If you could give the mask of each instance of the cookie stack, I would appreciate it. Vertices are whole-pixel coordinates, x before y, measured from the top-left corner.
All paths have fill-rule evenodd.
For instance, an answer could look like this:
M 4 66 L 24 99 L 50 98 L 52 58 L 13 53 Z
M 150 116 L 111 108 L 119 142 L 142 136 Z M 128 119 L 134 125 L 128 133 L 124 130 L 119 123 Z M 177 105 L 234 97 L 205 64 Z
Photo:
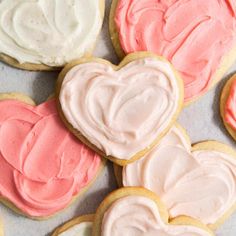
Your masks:
M 43 220 L 62 211 L 89 188 L 108 161 L 113 162 L 114 172 L 119 188 L 105 198 L 94 215 L 86 215 L 73 219 L 53 232 L 53 236 L 99 236 L 124 235 L 213 236 L 214 232 L 236 209 L 236 151 L 228 145 L 215 141 L 204 141 L 193 145 L 187 133 L 176 121 L 183 107 L 190 104 L 205 93 L 222 78 L 236 58 L 236 4 L 230 1 L 180 0 L 171 1 L 141 0 L 113 0 L 110 15 L 110 32 L 112 41 L 121 61 L 117 66 L 104 59 L 92 57 L 92 52 L 103 21 L 105 4 L 104 0 L 50 0 L 3 0 L 0 4 L 0 59 L 11 66 L 27 70 L 60 70 L 54 95 L 41 105 L 35 105 L 34 101 L 26 95 L 16 93 L 0 94 L 0 201 L 18 213 L 30 218 Z M 221 114 L 227 130 L 236 139 L 236 76 L 227 82 L 221 97 Z

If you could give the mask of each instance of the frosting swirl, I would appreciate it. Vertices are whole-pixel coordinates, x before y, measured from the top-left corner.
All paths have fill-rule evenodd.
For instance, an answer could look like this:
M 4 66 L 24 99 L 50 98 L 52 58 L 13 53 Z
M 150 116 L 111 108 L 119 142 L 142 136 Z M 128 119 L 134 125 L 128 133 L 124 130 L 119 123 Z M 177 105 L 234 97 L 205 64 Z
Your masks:
M 144 236 L 142 235 L 154 236 L 158 235 L 165 236 L 213 236 L 210 233 L 200 228 L 194 226 L 184 225 L 174 225 L 168 224 L 164 222 L 158 208 L 157 204 L 152 200 L 146 197 L 138 196 L 134 196 L 130 196 L 124 197 L 117 200 L 111 205 L 104 215 L 102 223 L 102 231 L 101 236 L 114 236 L 127 235 Z
M 227 99 L 224 111 L 225 111 L 225 119 L 228 125 L 229 124 L 235 131 L 236 129 L 236 79 L 232 84 L 231 86 L 229 95 Z
M 117 29 L 121 46 L 125 53 L 137 51 L 152 51 L 167 58 L 182 75 L 185 86 L 185 100 L 186 102 L 198 96 L 207 91 L 217 70 L 219 67 L 224 55 L 230 52 L 236 43 L 236 5 L 233 1 L 223 0 L 197 0 L 158 0 L 118 0 L 118 3 L 115 14 L 115 25 Z
M 102 25 L 102 16 L 100 3 L 104 0 L 49 0 L 2 0 L 0 4 L 0 52 L 10 56 L 22 63 L 45 64 L 51 66 L 62 66 L 72 60 L 80 57 L 90 52 L 95 42 Z
M 191 147 L 190 143 L 186 138 L 182 131 L 175 126 L 161 141 L 153 150 L 142 159 L 123 168 L 123 182 L 124 186 L 143 186 L 155 192 L 167 206 L 169 213 L 172 218 L 183 215 L 198 219 L 206 224 L 213 224 L 229 210 L 236 202 L 236 158 L 222 152 L 210 150 L 199 150 L 191 152 Z
M 25 214 L 37 217 L 45 217 L 54 214 L 68 205 L 71 201 L 97 174 L 101 163 L 100 157 L 88 149 L 82 144 L 65 128 L 58 115 L 56 108 L 55 100 L 51 100 L 36 107 L 14 100 L 4 100 L 0 102 L 0 196 L 10 201 Z
M 146 148 L 153 143 L 158 136 L 167 128 L 179 108 L 179 104 L 181 100 L 180 92 L 180 88 L 174 72 L 169 64 L 165 61 L 160 60 L 155 57 L 150 57 L 136 60 L 129 63 L 117 71 L 109 64 L 101 63 L 94 61 L 81 64 L 74 66 L 66 75 L 62 83 L 59 98 L 63 113 L 69 123 L 93 144 L 108 155 L 121 159 L 128 160 L 140 151 Z

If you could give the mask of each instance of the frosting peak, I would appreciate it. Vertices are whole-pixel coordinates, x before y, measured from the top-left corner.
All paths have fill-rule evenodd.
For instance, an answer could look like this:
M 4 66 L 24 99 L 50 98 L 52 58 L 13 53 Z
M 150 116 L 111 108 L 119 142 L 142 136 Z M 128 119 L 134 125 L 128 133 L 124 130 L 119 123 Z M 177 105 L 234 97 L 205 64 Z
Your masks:
M 5 198 L 11 202 L 24 213 L 31 216 L 40 217 L 45 217 L 54 214 L 65 207 L 71 202 L 72 198 L 78 194 L 97 174 L 101 161 L 100 157 L 88 149 L 82 144 L 66 129 L 61 121 L 57 112 L 55 100 L 51 100 L 36 107 L 14 100 L 4 100 L 0 102 L 0 197 Z

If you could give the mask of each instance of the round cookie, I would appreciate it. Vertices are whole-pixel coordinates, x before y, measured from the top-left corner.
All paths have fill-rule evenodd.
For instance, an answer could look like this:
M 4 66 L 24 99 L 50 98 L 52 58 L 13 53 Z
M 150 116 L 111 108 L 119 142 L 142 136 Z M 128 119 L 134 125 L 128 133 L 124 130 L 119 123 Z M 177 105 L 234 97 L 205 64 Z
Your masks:
M 235 126 L 236 118 L 235 114 L 236 104 L 236 98 L 235 100 L 236 92 L 236 75 L 233 75 L 226 83 L 222 91 L 220 99 L 220 113 L 225 127 L 234 140 L 236 140 L 236 124 Z
M 106 60 L 95 58 L 85 58 L 74 62 L 66 66 L 59 76 L 57 87 L 57 94 L 60 114 L 67 127 L 83 142 L 101 155 L 106 157 L 112 161 L 119 165 L 125 165 L 136 160 L 141 157 L 160 141 L 162 136 L 168 131 L 172 124 L 176 119 L 182 107 L 183 97 L 183 90 L 182 81 L 171 65 L 164 59 L 148 52 L 129 54 L 117 67 Z
M 94 218 L 94 215 L 90 214 L 92 215 L 84 215 L 76 218 L 69 221 L 65 224 L 59 227 L 53 232 L 52 236 L 91 236 L 92 234 L 92 226 Z
M 51 99 L 35 107 L 33 100 L 25 95 L 13 93 L 11 94 L 0 94 L 0 121 L 1 125 L 0 130 L 0 201 L 18 213 L 34 219 L 45 219 L 63 210 L 77 198 L 83 194 L 95 180 L 105 164 L 105 160 L 101 158 L 94 152 L 81 143 L 65 128 L 63 123 L 60 119 L 57 111 L 55 99 Z
M 127 186 L 141 186 L 151 190 L 157 194 L 165 204 L 168 210 L 170 217 L 173 218 L 184 215 L 197 219 L 207 225 L 212 229 L 218 228 L 236 209 L 236 153 L 232 148 L 224 144 L 213 141 L 208 141 L 199 143 L 192 146 L 189 138 L 186 132 L 180 125 L 176 124 L 154 149 L 142 158 L 136 162 L 126 166 L 122 169 L 115 166 L 115 172 L 118 179 L 118 183 Z
M 104 16 L 105 4 L 105 0 L 64 0 L 60 1 L 54 0 L 49 1 L 39 0 L 2 0 L 0 3 L 0 60 L 10 65 L 21 69 L 30 70 L 55 70 L 59 69 L 72 60 L 91 55 L 96 42 L 97 37 L 101 29 Z
M 170 221 L 169 218 L 168 213 L 165 207 L 158 197 L 152 192 L 143 188 L 122 188 L 113 192 L 105 198 L 105 199 L 100 205 L 96 213 L 93 226 L 93 236 L 108 236 L 112 235 L 116 236 L 121 235 L 167 235 L 180 236 L 184 235 L 193 236 L 213 236 L 214 234 L 205 226 L 201 223 L 188 217 L 179 217 Z
M 168 59 L 181 74 L 184 81 L 185 89 L 185 103 L 186 105 L 194 101 L 204 94 L 220 80 L 234 62 L 236 58 L 236 8 L 234 3 L 225 0 L 220 2 L 213 0 L 206 1 L 202 0 L 197 1 L 193 0 L 189 1 L 180 0 L 167 2 L 163 0 L 157 2 L 154 0 L 113 0 L 110 15 L 110 32 L 112 41 L 117 53 L 121 58 L 126 54 L 136 51 L 151 51 Z

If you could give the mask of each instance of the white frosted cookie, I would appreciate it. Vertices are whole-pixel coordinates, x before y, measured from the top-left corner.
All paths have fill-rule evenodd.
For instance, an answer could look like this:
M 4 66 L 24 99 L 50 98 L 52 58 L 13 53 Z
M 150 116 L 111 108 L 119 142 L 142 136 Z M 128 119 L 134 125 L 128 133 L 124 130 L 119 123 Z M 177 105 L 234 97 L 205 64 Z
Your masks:
M 55 68 L 64 66 L 68 62 L 86 55 L 91 54 L 102 25 L 104 12 L 104 0 L 15 0 L 2 0 L 0 3 L 0 60 L 19 68 L 31 70 L 49 70 Z

